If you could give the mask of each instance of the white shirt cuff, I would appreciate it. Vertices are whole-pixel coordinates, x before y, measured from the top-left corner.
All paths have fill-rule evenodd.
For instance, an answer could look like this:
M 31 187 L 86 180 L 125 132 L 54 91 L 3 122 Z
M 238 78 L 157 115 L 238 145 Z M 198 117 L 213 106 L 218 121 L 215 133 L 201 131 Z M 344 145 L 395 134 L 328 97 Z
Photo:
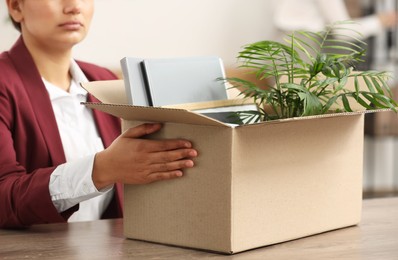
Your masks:
M 110 186 L 98 191 L 92 180 L 92 173 L 95 154 L 63 164 L 58 166 L 51 175 L 49 186 L 50 195 L 55 207 L 57 208 L 58 212 L 62 212 L 72 207 L 81 202 L 95 197 L 105 193 L 111 190 L 114 186 Z

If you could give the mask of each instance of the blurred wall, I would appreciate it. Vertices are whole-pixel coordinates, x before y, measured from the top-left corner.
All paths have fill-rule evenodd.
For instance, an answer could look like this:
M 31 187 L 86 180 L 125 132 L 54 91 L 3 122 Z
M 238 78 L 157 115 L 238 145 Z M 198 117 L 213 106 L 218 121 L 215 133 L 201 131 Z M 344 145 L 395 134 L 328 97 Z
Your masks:
M 244 44 L 273 37 L 272 14 L 275 0 L 162 0 L 95 0 L 96 11 L 89 36 L 79 45 L 75 48 L 74 53 L 76 58 L 96 63 L 115 70 L 119 69 L 119 60 L 125 56 L 146 57 L 169 57 L 180 56 L 213 55 L 221 57 L 227 67 L 234 66 L 236 61 L 235 57 Z M 7 21 L 7 12 L 4 0 L 0 0 L 0 51 L 7 50 L 19 35 Z

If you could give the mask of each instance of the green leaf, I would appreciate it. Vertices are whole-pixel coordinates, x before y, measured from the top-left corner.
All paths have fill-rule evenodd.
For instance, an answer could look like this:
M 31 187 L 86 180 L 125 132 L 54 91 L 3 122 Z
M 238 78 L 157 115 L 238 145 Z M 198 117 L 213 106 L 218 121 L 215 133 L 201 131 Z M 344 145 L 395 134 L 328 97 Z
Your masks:
M 352 93 L 352 95 L 358 103 L 359 104 L 363 107 L 367 109 L 368 110 L 372 110 L 373 108 L 372 106 L 363 99 L 362 99 L 358 93 Z
M 368 76 L 363 76 L 363 78 L 365 82 L 366 85 L 370 91 L 370 92 L 374 93 L 376 92 L 375 88 L 374 88 L 372 83 L 368 78 Z
M 371 82 L 372 80 L 373 85 L 376 89 L 379 94 L 384 94 L 384 90 L 383 89 L 377 80 L 377 78 L 373 77 L 371 77 Z
M 343 95 L 341 96 L 344 108 L 347 112 L 352 112 L 352 110 L 349 103 L 348 98 L 347 99 L 346 95 Z
M 337 100 L 340 97 L 337 95 L 333 96 L 326 102 L 327 103 L 323 106 L 322 113 L 323 114 L 324 114 L 328 112 L 333 104 L 335 104 Z

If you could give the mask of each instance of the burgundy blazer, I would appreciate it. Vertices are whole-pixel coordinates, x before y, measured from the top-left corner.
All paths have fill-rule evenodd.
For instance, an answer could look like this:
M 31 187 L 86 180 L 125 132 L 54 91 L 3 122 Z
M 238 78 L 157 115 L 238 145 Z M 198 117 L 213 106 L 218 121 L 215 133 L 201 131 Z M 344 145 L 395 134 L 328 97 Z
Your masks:
M 51 200 L 49 192 L 49 183 L 50 175 L 57 166 L 65 162 L 65 157 L 50 99 L 34 62 L 21 37 L 9 51 L 0 54 L 0 228 L 16 228 L 28 226 L 34 224 L 65 222 L 71 214 L 78 209 L 78 205 L 62 213 L 58 213 Z M 99 111 L 93 111 L 96 124 L 105 147 L 109 146 L 114 139 L 120 134 L 120 120 Z M 77 62 L 89 80 L 105 80 L 116 79 L 115 75 L 108 70 L 88 63 Z M 122 216 L 122 186 L 117 183 L 114 197 L 102 218 L 113 218 Z M 89 94 L 88 101 L 98 101 Z

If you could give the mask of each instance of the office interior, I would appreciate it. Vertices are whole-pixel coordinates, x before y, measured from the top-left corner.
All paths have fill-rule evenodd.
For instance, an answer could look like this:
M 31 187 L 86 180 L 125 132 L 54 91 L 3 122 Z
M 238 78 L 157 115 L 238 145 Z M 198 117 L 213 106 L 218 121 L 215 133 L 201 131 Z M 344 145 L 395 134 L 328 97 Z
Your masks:
M 214 55 L 222 58 L 228 75 L 238 74 L 236 57 L 243 45 L 261 40 L 282 40 L 283 37 L 275 27 L 273 21 L 273 15 L 280 1 L 276 0 L 189 0 L 170 0 L 166 1 L 154 0 L 112 0 L 95 0 L 96 11 L 89 35 L 74 51 L 74 55 L 78 59 L 96 63 L 112 70 L 121 76 L 119 60 L 126 56 L 149 58 L 200 56 Z M 364 163 L 364 181 L 363 186 L 365 198 L 394 196 L 398 196 L 398 119 L 396 115 L 381 119 L 375 115 L 366 117 L 365 130 Z M 368 52 L 365 66 L 370 69 L 391 70 L 396 77 L 391 82 L 391 87 L 395 88 L 398 83 L 398 29 L 381 31 L 378 35 L 367 38 Z M 397 3 L 393 0 L 345 0 L 349 12 L 352 17 L 357 17 L 383 10 L 395 10 Z M 19 35 L 8 20 L 5 1 L 0 1 L 0 51 L 8 50 Z M 391 127 L 390 131 L 376 131 L 375 129 Z

